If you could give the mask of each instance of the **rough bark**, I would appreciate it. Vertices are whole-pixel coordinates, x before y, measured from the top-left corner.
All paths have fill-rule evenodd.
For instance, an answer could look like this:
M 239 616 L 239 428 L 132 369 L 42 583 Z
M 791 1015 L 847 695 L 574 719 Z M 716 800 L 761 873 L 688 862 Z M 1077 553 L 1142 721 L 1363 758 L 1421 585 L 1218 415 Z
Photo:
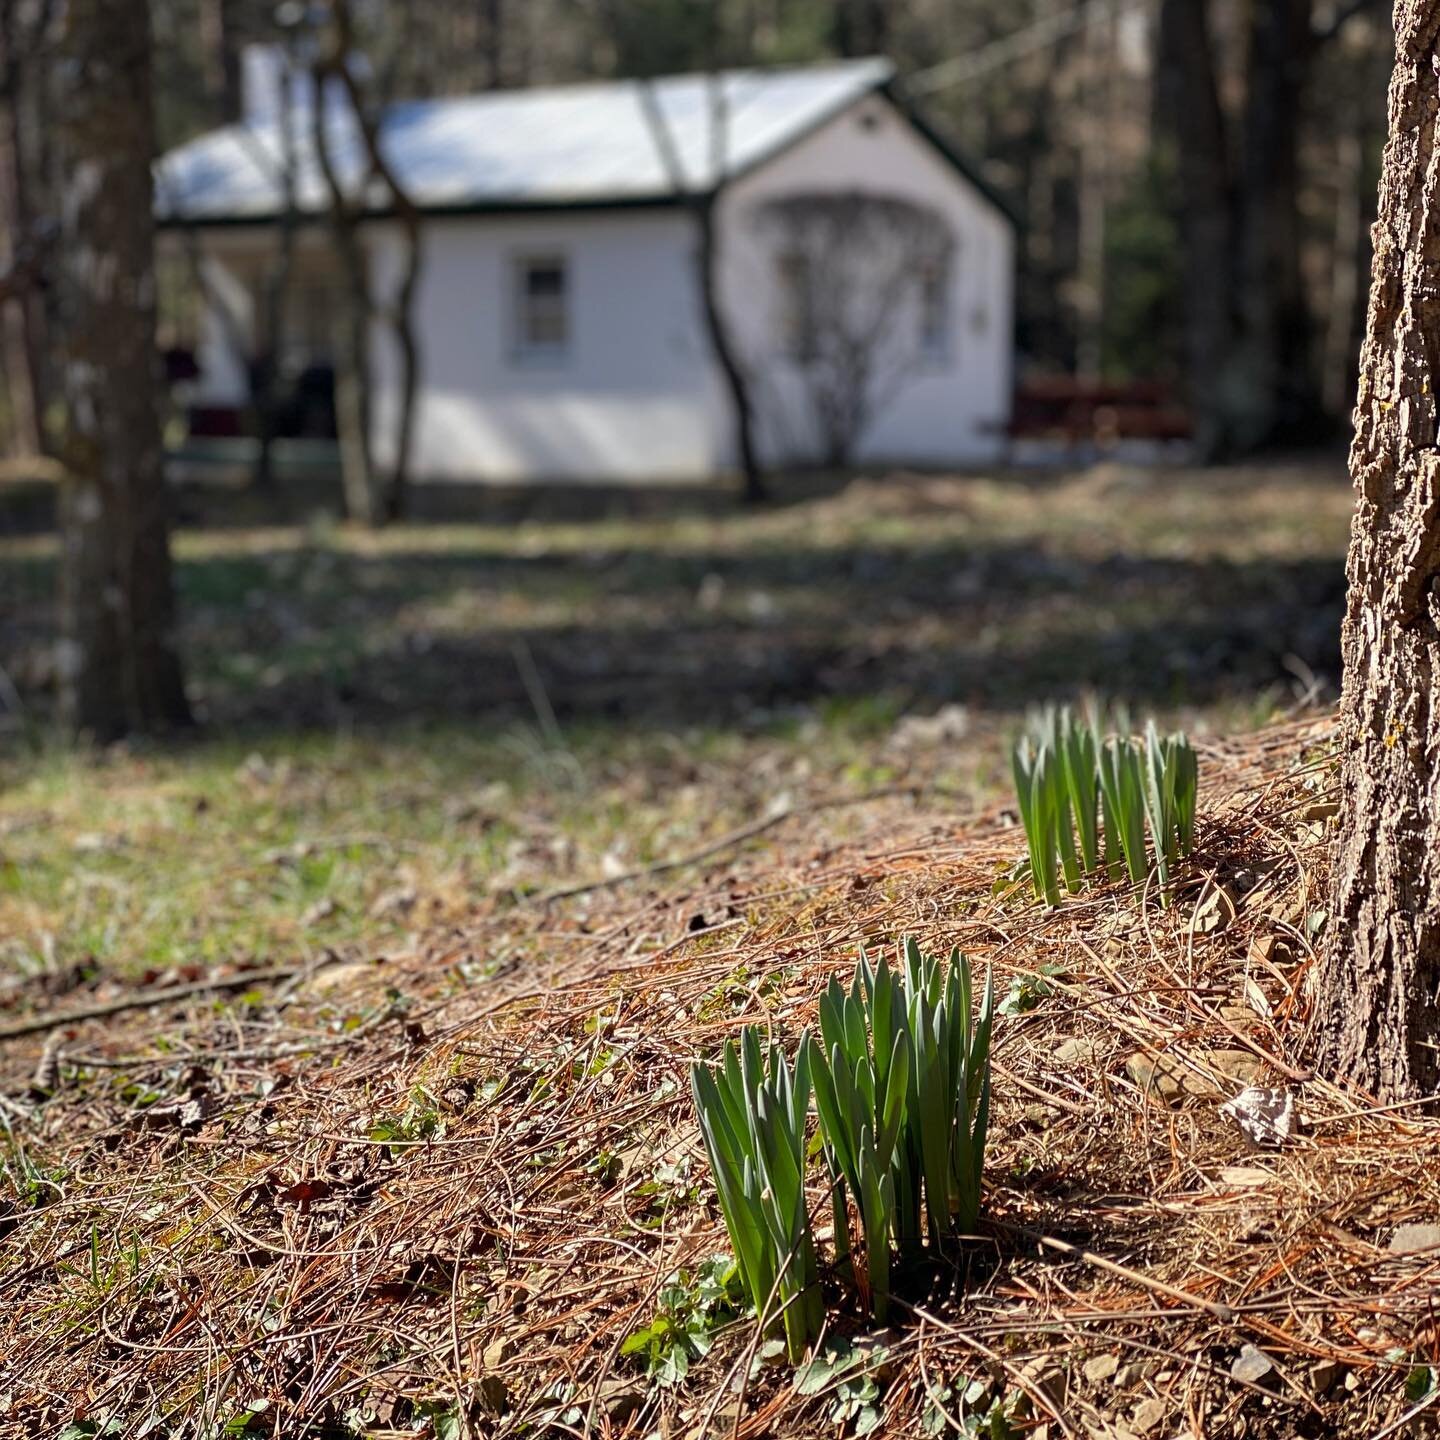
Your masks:
M 1440 1078 L 1440 830 L 1440 451 L 1437 447 L 1437 392 L 1440 388 L 1440 95 L 1436 41 L 1440 28 L 1440 0 L 1399 0 L 1396 9 L 1396 61 L 1389 93 L 1389 138 L 1384 154 L 1367 326 L 1350 464 L 1358 496 L 1347 565 L 1348 605 L 1342 635 L 1345 676 L 1341 712 L 1344 740 L 1341 823 L 1329 931 L 1314 994 L 1317 1063 L 1387 1101 L 1435 1093 Z
M 155 286 L 150 158 L 153 149 L 149 22 L 146 0 L 69 0 L 62 36 L 65 84 L 58 129 L 65 179 L 57 276 L 61 323 L 60 371 L 66 411 L 65 463 L 69 473 L 62 487 L 61 632 L 57 665 L 61 722 L 70 733 L 108 740 L 129 732 L 161 730 L 190 722 L 173 635 L 174 608 L 158 407 L 159 379 L 155 335 Z

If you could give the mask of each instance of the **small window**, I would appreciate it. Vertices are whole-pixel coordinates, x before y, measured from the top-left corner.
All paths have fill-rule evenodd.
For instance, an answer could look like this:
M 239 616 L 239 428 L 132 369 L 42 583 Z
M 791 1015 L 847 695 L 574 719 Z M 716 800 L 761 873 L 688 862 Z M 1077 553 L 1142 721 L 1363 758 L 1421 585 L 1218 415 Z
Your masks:
M 919 280 L 920 329 L 919 346 L 922 359 L 929 365 L 945 365 L 950 361 L 951 341 L 950 296 L 950 274 L 948 262 L 937 259 L 925 265 L 920 271 Z
M 525 256 L 517 261 L 515 273 L 515 354 L 525 359 L 559 359 L 565 354 L 569 341 L 569 295 L 568 268 L 564 256 Z
M 817 357 L 817 332 L 812 272 L 808 257 L 799 251 L 780 255 L 777 263 L 780 306 L 780 334 L 784 354 L 795 363 L 803 365 L 813 363 Z

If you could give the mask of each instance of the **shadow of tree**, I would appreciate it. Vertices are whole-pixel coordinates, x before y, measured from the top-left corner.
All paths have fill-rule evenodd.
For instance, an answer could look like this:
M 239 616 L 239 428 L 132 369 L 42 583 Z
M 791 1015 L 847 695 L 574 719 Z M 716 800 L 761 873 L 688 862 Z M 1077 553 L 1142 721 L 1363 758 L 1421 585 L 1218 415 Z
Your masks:
M 690 514 L 686 525 L 667 527 L 412 527 L 373 544 L 329 541 L 322 532 L 280 528 L 206 534 L 182 548 L 177 573 L 189 675 L 206 718 L 225 729 L 289 729 L 434 720 L 503 723 L 548 704 L 562 723 L 617 723 L 633 727 L 744 726 L 792 707 L 879 701 L 892 710 L 953 702 L 1003 711 L 1089 689 L 1159 706 L 1208 705 L 1311 676 L 1323 685 L 1335 682 L 1344 587 L 1342 559 L 1311 546 L 1297 554 L 1228 561 L 1203 545 L 1178 555 L 1144 535 L 1113 543 L 1078 543 L 1070 533 L 1016 539 L 907 518 L 907 528 L 885 529 L 885 517 L 823 534 L 806 526 L 737 534 L 727 521 Z M 22 656 L 13 677 L 38 710 L 45 706 L 54 560 L 32 551 L 8 558 L 0 599 L 0 653 Z M 1043 481 L 1016 488 L 1042 495 Z

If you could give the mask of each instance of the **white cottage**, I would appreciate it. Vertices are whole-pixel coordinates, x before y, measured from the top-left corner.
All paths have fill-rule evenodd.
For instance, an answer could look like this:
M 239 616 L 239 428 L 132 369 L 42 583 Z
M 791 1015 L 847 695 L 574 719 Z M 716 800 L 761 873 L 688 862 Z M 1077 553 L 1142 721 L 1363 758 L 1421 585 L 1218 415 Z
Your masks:
M 422 371 L 410 468 L 418 482 L 677 481 L 704 479 L 734 466 L 732 406 L 702 320 L 692 196 L 721 180 L 715 212 L 720 307 L 755 396 L 760 451 L 772 466 L 835 460 L 838 423 L 850 461 L 938 466 L 983 462 L 1000 448 L 1011 398 L 1013 225 L 994 198 L 898 92 L 884 60 L 703 76 L 577 85 L 398 104 L 385 114 L 385 154 L 423 214 L 423 267 L 416 312 Z M 248 363 L 264 346 L 264 276 L 276 253 L 284 127 L 263 83 L 253 87 L 245 123 L 206 135 L 162 157 L 156 176 L 162 235 L 173 251 L 199 245 L 208 284 L 188 402 L 198 414 L 242 416 L 249 400 Z M 300 224 L 279 351 L 290 376 L 325 376 L 333 266 L 323 224 Z M 388 333 L 377 326 L 371 354 L 375 458 L 392 461 L 398 368 Z M 401 250 L 395 222 L 379 205 L 364 226 L 371 288 L 381 295 L 397 281 Z M 325 189 L 309 148 L 310 120 L 299 114 L 292 125 L 298 210 L 310 222 L 324 207 Z M 340 134 L 345 168 L 358 175 L 359 144 Z

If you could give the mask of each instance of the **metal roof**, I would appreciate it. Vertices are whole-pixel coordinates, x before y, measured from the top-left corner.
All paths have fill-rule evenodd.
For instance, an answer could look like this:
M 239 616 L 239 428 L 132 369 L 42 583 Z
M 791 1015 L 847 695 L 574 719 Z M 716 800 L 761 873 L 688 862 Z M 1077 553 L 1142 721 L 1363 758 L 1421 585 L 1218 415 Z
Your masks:
M 387 158 L 417 207 L 434 211 L 651 203 L 675 198 L 677 193 L 648 117 L 640 81 L 620 81 L 510 91 L 394 104 L 384 114 L 381 134 Z M 723 169 L 726 179 L 749 170 L 892 78 L 892 66 L 885 60 L 868 59 L 785 69 L 728 70 L 717 77 L 682 75 L 649 81 L 690 190 L 708 188 L 716 181 L 710 121 L 714 79 L 722 85 L 725 112 Z M 164 155 L 157 164 L 157 211 L 162 221 L 208 223 L 267 219 L 283 208 L 283 127 L 273 115 L 211 132 Z M 324 209 L 327 197 L 312 147 L 311 102 L 295 106 L 296 194 L 302 212 Z M 338 175 L 353 186 L 363 172 L 363 151 L 351 119 L 340 105 L 326 105 Z

